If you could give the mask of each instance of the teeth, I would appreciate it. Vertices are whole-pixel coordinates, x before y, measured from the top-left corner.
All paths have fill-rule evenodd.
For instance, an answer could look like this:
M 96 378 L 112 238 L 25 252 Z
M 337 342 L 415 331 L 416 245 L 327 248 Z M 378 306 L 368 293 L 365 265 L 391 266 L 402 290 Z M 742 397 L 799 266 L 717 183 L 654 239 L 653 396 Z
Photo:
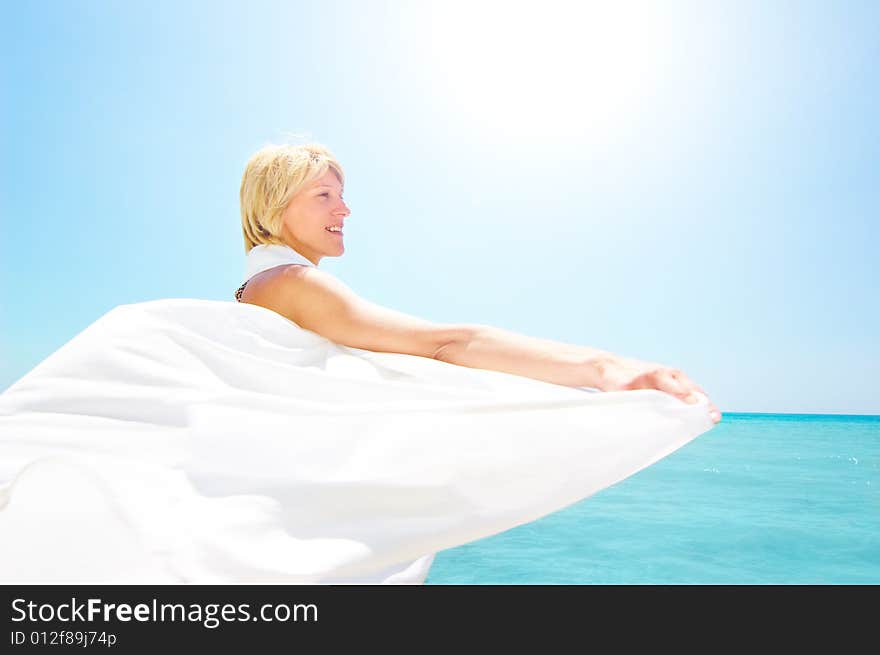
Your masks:
M 335 227 L 331 227 L 325 228 L 329 231 L 337 232 L 341 232 L 342 230 L 341 228 L 337 227 L 333 226 Z

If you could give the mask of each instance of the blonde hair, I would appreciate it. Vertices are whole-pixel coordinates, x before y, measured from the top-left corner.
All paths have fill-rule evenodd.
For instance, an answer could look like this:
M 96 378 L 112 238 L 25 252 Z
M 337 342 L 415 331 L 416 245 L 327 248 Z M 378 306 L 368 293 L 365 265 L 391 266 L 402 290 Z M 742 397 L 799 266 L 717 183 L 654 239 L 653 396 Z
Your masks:
M 344 173 L 340 164 L 328 148 L 319 144 L 294 145 L 290 144 L 269 144 L 251 156 L 245 168 L 240 189 L 240 204 L 245 253 L 258 244 L 284 244 L 282 237 L 282 214 L 294 195 L 308 183 L 325 174 L 328 168 L 332 169 L 344 187 Z

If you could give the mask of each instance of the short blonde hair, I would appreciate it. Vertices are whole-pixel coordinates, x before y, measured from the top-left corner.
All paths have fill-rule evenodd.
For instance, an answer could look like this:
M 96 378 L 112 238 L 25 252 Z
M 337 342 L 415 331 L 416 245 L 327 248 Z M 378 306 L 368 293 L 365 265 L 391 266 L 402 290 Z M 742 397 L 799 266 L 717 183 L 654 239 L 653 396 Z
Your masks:
M 240 204 L 245 253 L 258 244 L 284 244 L 282 237 L 282 215 L 293 196 L 309 182 L 325 174 L 328 168 L 332 169 L 344 187 L 344 173 L 340 164 L 328 148 L 319 144 L 296 145 L 288 144 L 269 144 L 253 154 L 246 165 L 240 188 Z

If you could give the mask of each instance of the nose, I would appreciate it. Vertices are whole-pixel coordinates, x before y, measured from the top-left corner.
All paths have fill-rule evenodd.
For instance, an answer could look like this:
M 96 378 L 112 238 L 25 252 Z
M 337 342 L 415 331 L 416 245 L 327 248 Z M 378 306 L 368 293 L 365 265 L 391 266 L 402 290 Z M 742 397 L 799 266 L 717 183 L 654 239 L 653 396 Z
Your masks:
M 351 211 L 344 200 L 340 199 L 340 205 L 337 209 L 336 213 L 340 213 L 346 216 L 350 215 Z

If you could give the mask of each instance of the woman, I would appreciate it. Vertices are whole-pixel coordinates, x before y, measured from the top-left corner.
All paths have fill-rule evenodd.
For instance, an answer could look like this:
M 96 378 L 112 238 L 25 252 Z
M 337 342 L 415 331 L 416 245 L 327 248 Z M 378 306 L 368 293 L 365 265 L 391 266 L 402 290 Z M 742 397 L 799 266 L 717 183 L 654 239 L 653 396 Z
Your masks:
M 253 156 L 246 167 L 241 188 L 242 223 L 246 253 L 257 247 L 250 260 L 271 251 L 282 261 L 288 248 L 290 258 L 300 255 L 309 262 L 280 264 L 258 271 L 259 265 L 250 266 L 248 279 L 235 294 L 238 300 L 266 307 L 339 344 L 374 351 L 408 354 L 431 358 L 463 366 L 500 371 L 572 387 L 589 387 L 606 390 L 658 389 L 695 404 L 703 390 L 679 370 L 652 363 L 620 357 L 604 351 L 525 337 L 487 326 L 433 324 L 363 301 L 338 279 L 316 268 L 323 257 L 338 257 L 344 253 L 343 228 L 350 211 L 343 198 L 344 174 L 336 158 L 323 146 L 313 145 L 297 147 L 267 147 Z M 709 412 L 716 424 L 720 419 L 720 411 L 710 403 Z
M 347 583 L 421 583 L 426 578 L 434 553 L 526 523 L 584 498 L 653 463 L 709 429 L 721 417 L 699 388 L 680 371 L 591 349 L 525 337 L 487 326 L 434 324 L 367 303 L 317 266 L 322 258 L 344 253 L 342 228 L 350 212 L 343 199 L 344 174 L 328 149 L 316 145 L 265 147 L 248 161 L 240 190 L 247 268 L 235 302 L 171 299 L 119 306 L 91 325 L 0 395 L 0 582 L 111 583 L 228 582 Z

